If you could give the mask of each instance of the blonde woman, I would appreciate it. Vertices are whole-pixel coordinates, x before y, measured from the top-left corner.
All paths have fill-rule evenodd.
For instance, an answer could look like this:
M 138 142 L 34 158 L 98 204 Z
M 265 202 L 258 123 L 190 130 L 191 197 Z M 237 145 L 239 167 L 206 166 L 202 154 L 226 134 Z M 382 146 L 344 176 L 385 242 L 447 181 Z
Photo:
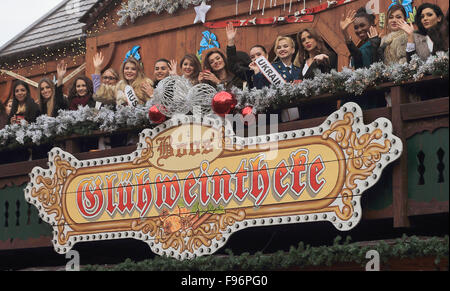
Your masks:
M 402 5 L 396 4 L 391 6 L 388 10 L 387 15 L 387 28 L 389 33 L 381 39 L 381 43 L 378 49 L 378 57 L 387 65 L 399 63 L 407 63 L 407 58 L 406 49 L 408 38 L 408 34 L 400 28 L 400 23 L 406 20 L 406 12 Z
M 284 79 L 288 83 L 294 82 L 295 80 L 299 80 L 301 71 L 299 67 L 295 66 L 293 63 L 293 58 L 295 51 L 295 44 L 293 39 L 289 37 L 285 36 L 278 36 L 275 42 L 274 50 L 277 57 L 277 61 L 273 62 L 272 65 Z M 270 83 L 264 76 L 260 71 L 259 73 L 255 75 L 253 80 L 255 88 L 259 89 L 270 86 Z
M 128 103 L 125 91 L 126 86 L 131 86 L 137 98 L 139 104 L 143 105 L 152 98 L 153 92 L 153 81 L 145 76 L 142 64 L 136 59 L 132 56 L 129 56 L 124 62 L 121 67 L 120 72 L 120 80 L 116 86 L 116 101 L 117 105 L 124 105 L 128 104 Z

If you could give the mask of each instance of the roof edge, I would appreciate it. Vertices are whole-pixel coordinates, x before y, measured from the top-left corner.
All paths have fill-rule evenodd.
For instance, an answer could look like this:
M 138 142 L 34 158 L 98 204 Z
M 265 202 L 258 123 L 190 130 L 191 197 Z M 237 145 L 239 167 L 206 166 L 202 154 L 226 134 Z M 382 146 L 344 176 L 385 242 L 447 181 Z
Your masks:
M 0 47 L 0 55 L 2 51 L 13 43 L 24 35 L 38 24 L 47 18 L 52 14 L 58 10 L 64 5 L 71 0 L 63 0 L 62 2 L 57 5 L 43 16 L 41 17 L 26 28 L 25 29 L 10 40 Z

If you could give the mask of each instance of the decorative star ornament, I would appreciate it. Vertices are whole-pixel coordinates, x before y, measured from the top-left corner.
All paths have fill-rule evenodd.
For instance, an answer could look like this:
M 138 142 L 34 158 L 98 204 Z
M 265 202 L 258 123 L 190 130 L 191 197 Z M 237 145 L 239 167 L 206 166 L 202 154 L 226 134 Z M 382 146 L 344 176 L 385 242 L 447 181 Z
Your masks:
M 195 24 L 201 21 L 201 22 L 205 23 L 206 19 L 206 14 L 211 8 L 211 6 L 210 5 L 206 5 L 205 0 L 203 0 L 200 6 L 194 7 L 196 13 L 196 17 L 194 21 L 194 25 Z

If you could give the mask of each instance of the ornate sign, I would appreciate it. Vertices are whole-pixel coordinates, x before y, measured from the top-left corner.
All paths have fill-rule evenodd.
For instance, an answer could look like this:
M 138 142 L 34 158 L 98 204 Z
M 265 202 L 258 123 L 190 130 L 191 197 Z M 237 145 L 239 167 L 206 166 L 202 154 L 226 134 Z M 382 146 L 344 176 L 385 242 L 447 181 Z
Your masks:
M 49 169 L 34 168 L 30 174 L 31 180 L 25 190 L 26 200 L 37 207 L 43 220 L 52 225 L 54 232 L 53 242 L 56 251 L 62 254 L 67 252 L 78 242 L 130 238 L 146 241 L 155 253 L 182 259 L 211 254 L 224 245 L 233 232 L 249 227 L 322 221 L 329 221 L 339 230 L 346 231 L 356 226 L 362 217 L 360 199 L 363 192 L 377 182 L 385 166 L 398 158 L 402 151 L 402 140 L 392 135 L 392 123 L 383 117 L 368 125 L 364 125 L 361 109 L 354 103 L 347 103 L 318 127 L 245 138 L 235 136 L 229 123 L 220 118 L 177 116 L 153 129 L 143 130 L 136 151 L 128 155 L 82 161 L 56 147 L 49 154 Z

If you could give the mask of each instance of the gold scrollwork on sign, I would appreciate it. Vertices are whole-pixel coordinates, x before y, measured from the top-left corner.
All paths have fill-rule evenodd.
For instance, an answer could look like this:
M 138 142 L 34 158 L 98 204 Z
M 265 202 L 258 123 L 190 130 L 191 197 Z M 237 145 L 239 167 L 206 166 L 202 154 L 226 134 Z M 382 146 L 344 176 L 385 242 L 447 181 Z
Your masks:
M 185 251 L 193 252 L 203 246 L 207 247 L 211 246 L 213 239 L 220 240 L 222 237 L 222 233 L 228 227 L 237 222 L 244 220 L 246 215 L 244 210 L 227 211 L 222 214 L 217 214 L 205 213 L 200 216 L 198 214 L 191 214 L 185 209 L 178 208 L 173 214 L 168 215 L 167 213 L 161 217 L 152 218 L 141 220 L 134 220 L 131 225 L 132 231 L 139 231 L 152 237 L 158 245 L 160 242 L 163 249 L 173 248 L 178 250 L 181 253 Z
M 63 210 L 61 202 L 61 190 L 69 175 L 76 173 L 76 169 L 70 165 L 70 163 L 64 160 L 59 156 L 54 157 L 55 173 L 52 179 L 40 175 L 36 177 L 36 182 L 38 185 L 42 184 L 43 186 L 37 189 L 33 186 L 31 193 L 31 197 L 36 198 L 43 206 L 47 215 L 54 214 L 56 223 L 58 228 L 58 239 L 61 244 L 67 243 L 67 238 L 64 232 L 66 222 L 63 214 Z
M 154 154 L 153 149 L 153 143 L 151 138 L 150 137 L 146 137 L 145 140 L 147 147 L 143 149 L 141 155 L 134 160 L 133 163 L 135 165 L 140 165 L 146 162 L 149 163 L 150 163 L 150 159 L 152 158 Z
M 390 151 L 391 147 L 391 142 L 386 139 L 383 145 L 373 141 L 383 138 L 383 133 L 381 129 L 376 129 L 371 132 L 366 133 L 358 137 L 356 132 L 353 130 L 354 116 L 352 113 L 346 113 L 343 119 L 337 121 L 331 125 L 329 130 L 325 131 L 322 136 L 323 139 L 328 139 L 332 133 L 336 133 L 335 139 L 346 153 L 347 157 L 346 167 L 347 169 L 345 185 L 341 192 L 342 201 L 344 206 L 340 211 L 338 207 L 334 207 L 335 214 L 343 220 L 348 220 L 353 214 L 354 210 L 352 202 L 353 194 L 352 190 L 357 187 L 355 179 L 365 180 L 372 175 L 377 163 L 381 160 L 381 155 Z

